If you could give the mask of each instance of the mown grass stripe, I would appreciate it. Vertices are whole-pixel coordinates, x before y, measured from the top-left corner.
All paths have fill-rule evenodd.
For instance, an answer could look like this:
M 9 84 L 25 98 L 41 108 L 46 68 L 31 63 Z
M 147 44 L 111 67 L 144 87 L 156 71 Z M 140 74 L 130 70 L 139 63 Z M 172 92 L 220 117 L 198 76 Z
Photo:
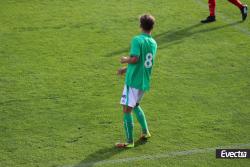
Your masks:
M 180 151 L 164 152 L 160 154 L 150 155 L 144 155 L 136 157 L 131 157 L 119 159 L 110 160 L 106 160 L 89 162 L 82 163 L 75 165 L 66 165 L 61 167 L 87 167 L 96 165 L 100 166 L 99 165 L 115 164 L 122 163 L 127 163 L 144 160 L 155 160 L 163 158 L 168 158 L 182 156 L 198 154 L 206 153 L 214 151 L 214 153 L 216 149 L 223 148 L 235 148 L 250 147 L 250 143 L 245 143 L 247 144 L 236 144 L 229 146 L 221 146 L 210 148 L 196 149 Z

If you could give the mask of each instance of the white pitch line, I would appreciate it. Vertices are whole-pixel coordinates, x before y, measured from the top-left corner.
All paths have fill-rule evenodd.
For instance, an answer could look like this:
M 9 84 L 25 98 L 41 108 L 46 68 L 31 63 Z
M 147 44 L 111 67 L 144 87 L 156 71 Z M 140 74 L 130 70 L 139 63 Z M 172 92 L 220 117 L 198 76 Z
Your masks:
M 236 29 L 236 30 L 241 32 L 247 35 L 250 35 L 250 31 L 249 30 L 244 28 L 237 25 L 233 25 L 233 28 Z M 223 22 L 229 23 L 233 21 L 234 20 L 230 19 L 220 12 L 216 12 L 220 14 L 217 14 L 225 21 Z M 198 4 L 204 8 L 208 9 L 208 4 L 201 0 L 195 0 Z M 239 16 L 240 18 L 240 15 Z
M 227 149 L 231 148 L 232 149 L 237 149 L 240 147 L 250 147 L 250 143 L 246 143 L 248 144 L 237 144 L 229 146 L 220 146 L 212 148 L 196 149 L 182 151 L 164 152 L 160 154 L 150 155 L 144 155 L 136 157 L 132 157 L 119 159 L 109 160 L 105 160 L 89 162 L 85 162 L 75 165 L 66 165 L 61 167 L 86 167 L 104 165 L 111 164 L 126 163 L 144 160 L 154 160 L 164 158 L 174 157 L 190 155 L 206 153 L 209 152 L 214 151 L 214 154 L 216 149 L 224 148 Z

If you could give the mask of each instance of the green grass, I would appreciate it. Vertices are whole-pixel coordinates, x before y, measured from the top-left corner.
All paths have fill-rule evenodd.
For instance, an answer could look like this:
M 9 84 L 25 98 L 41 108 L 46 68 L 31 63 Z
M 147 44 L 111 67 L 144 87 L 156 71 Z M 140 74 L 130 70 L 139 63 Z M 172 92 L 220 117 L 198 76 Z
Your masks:
M 240 143 L 249 143 L 250 139 L 250 67 L 250 28 L 249 19 L 243 23 L 238 22 L 241 18 L 239 10 L 226 1 L 218 2 L 218 22 L 207 25 L 200 25 L 199 21 L 208 15 L 205 0 L 200 0 L 204 7 L 195 0 L 185 0 L 171 1 L 162 0 L 146 1 L 138 0 L 134 1 L 110 0 L 52 0 L 34 1 L 20 0 L 1 0 L 0 5 L 0 166 L 7 167 L 21 167 L 36 166 L 47 167 L 68 165 L 79 166 L 83 163 L 104 160 L 115 159 L 187 150 L 220 146 L 228 146 Z M 139 32 L 138 23 L 138 15 L 149 11 L 156 17 L 157 23 L 153 35 L 158 43 L 159 48 L 153 74 L 151 91 L 144 96 L 142 106 L 146 114 L 153 138 L 147 143 L 125 151 L 120 151 L 113 148 L 114 143 L 125 138 L 122 123 L 122 113 L 119 102 L 125 78 L 116 76 L 116 70 L 120 67 L 119 60 L 120 56 L 128 54 L 130 39 Z M 216 160 L 213 152 L 124 163 L 118 166 L 250 166 L 250 160 Z M 135 137 L 139 137 L 140 129 L 136 121 L 135 126 Z M 116 166 L 119 164 L 106 164 L 105 166 Z M 243 1 L 250 5 L 250 0 Z

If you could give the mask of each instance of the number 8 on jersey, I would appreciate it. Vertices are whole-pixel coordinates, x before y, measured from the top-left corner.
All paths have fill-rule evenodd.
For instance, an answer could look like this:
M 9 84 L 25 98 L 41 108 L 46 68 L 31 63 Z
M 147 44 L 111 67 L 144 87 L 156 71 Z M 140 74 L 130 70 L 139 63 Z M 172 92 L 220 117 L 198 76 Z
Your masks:
M 153 55 L 150 53 L 149 52 L 146 56 L 146 59 L 144 64 L 145 68 L 151 68 L 152 66 Z

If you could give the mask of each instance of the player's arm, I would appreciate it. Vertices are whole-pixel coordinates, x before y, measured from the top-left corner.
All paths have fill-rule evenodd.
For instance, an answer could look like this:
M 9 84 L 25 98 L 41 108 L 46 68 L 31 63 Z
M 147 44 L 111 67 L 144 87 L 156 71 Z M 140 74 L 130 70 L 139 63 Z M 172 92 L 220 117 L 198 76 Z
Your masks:
M 140 48 L 141 48 L 139 39 L 138 37 L 134 37 L 131 42 L 130 54 L 129 55 L 131 56 L 124 57 L 126 56 L 121 57 L 121 61 L 119 61 L 123 64 L 136 64 L 138 62 L 139 58 L 139 57 L 141 54 Z
M 124 63 L 131 64 L 136 64 L 138 61 L 138 57 L 136 56 L 131 55 L 133 56 L 125 57 L 126 56 L 121 57 L 121 63 L 124 64 Z

